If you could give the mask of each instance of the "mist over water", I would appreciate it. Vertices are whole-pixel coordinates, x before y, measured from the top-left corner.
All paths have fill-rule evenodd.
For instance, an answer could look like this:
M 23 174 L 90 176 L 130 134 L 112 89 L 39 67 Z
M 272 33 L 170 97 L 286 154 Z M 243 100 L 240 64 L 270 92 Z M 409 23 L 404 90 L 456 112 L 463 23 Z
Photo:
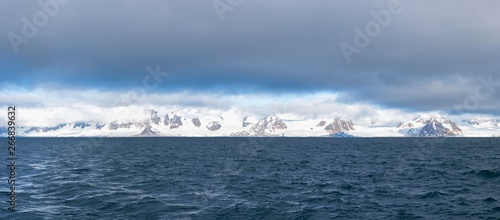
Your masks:
M 446 138 L 441 139 L 411 138 L 373 138 L 351 139 L 317 138 L 107 138 L 99 139 L 77 138 L 18 138 L 17 213 L 9 213 L 5 202 L 0 215 L 2 219 L 175 219 L 326 219 L 337 218 L 370 219 L 497 219 L 500 215 L 500 138 Z M 4 181 L 0 184 L 2 193 L 7 200 L 7 186 Z

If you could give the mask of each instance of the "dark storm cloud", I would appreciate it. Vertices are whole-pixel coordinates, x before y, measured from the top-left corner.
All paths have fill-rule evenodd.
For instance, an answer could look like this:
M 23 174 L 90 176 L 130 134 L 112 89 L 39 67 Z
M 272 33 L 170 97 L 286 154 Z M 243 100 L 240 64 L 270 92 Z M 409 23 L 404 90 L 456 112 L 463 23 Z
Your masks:
M 11 32 L 22 36 L 23 16 L 32 21 L 34 14 L 42 10 L 37 1 L 2 1 L 0 15 L 0 67 L 3 84 L 15 84 L 27 87 L 51 84 L 72 88 L 94 88 L 108 90 L 127 90 L 142 83 L 143 78 L 147 73 L 144 67 L 160 65 L 162 70 L 171 73 L 159 89 L 164 91 L 197 90 L 234 92 L 309 92 L 329 90 L 346 93 L 344 101 L 368 101 L 379 105 L 414 110 L 448 110 L 455 104 L 462 104 L 482 83 L 477 79 L 492 74 L 495 81 L 500 81 L 498 55 L 500 51 L 500 24 L 496 16 L 500 1 L 401 1 L 401 13 L 391 15 L 391 21 L 358 53 L 352 54 L 349 64 L 338 45 L 344 42 L 354 46 L 355 26 L 363 30 L 368 22 L 376 20 L 370 11 L 388 10 L 388 1 L 351 1 L 243 0 L 241 4 L 232 6 L 225 0 L 219 0 L 233 9 L 223 14 L 224 20 L 220 20 L 212 1 L 177 0 L 173 1 L 72 1 L 60 6 L 58 10 L 27 44 L 20 44 L 16 54 L 7 36 Z M 469 111 L 496 113 L 500 102 L 498 88 L 490 91 L 491 95 Z

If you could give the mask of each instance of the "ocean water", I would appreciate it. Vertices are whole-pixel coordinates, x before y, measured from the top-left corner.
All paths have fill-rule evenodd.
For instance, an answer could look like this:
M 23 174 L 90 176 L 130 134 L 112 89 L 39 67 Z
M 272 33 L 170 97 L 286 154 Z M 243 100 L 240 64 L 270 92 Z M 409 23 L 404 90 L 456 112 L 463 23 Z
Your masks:
M 489 219 L 500 219 L 500 138 L 372 138 L 348 139 L 320 138 L 64 138 L 19 138 L 17 154 L 17 212 L 10 214 L 6 201 L 1 204 L 0 219 L 245 219 Z M 0 192 L 6 197 L 0 200 L 7 201 L 7 182 L 2 180 Z M 5 181 L 8 172 L 2 164 L 3 176 Z

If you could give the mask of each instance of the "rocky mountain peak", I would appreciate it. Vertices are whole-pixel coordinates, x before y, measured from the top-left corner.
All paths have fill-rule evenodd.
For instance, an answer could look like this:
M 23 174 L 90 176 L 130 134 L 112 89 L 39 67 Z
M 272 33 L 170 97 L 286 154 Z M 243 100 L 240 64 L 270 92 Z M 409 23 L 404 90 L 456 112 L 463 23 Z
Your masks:
M 159 131 L 153 128 L 149 125 L 144 128 L 144 130 L 137 136 L 157 136 L 161 133 Z
M 434 137 L 447 136 L 456 136 L 462 134 L 463 132 L 458 126 L 457 124 L 446 118 L 442 116 L 438 115 L 427 116 L 423 115 L 420 115 L 412 121 L 402 123 L 396 127 L 400 128 L 400 132 L 406 136 L 429 137 L 436 136 Z
M 257 123 L 250 129 L 250 133 L 255 136 L 279 136 L 283 135 L 282 131 L 287 129 L 287 125 L 280 118 L 276 116 L 275 117 L 271 116 L 267 116 L 267 117 L 261 120 Z
M 328 133 L 333 134 L 341 132 L 346 132 L 350 131 L 355 130 L 353 122 L 350 119 L 341 117 L 336 117 L 333 121 L 326 126 L 324 130 L 326 130 Z

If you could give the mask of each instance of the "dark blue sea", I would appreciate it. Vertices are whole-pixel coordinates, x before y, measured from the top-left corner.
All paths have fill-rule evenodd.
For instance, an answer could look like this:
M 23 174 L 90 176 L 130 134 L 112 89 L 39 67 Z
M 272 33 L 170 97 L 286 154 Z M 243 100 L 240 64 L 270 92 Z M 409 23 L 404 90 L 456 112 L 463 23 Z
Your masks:
M 17 146 L 17 213 L 7 212 L 7 149 L 3 150 L 1 190 L 2 194 L 0 219 L 265 219 L 500 219 L 500 138 L 371 138 L 347 139 L 325 138 L 24 138 L 20 137 Z

